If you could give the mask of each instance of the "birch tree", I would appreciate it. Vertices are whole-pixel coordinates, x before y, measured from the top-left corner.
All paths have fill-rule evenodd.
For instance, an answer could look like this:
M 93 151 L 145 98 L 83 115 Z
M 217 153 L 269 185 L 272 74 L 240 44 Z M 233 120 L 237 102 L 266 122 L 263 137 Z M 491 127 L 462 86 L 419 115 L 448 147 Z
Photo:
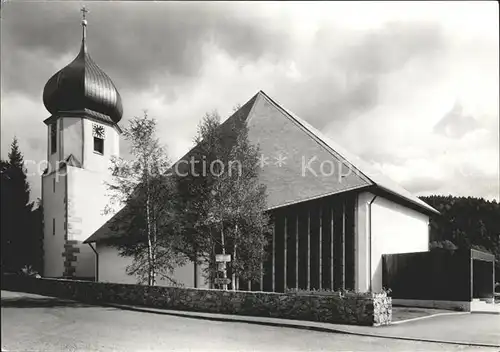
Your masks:
M 231 149 L 228 159 L 228 169 L 221 176 L 216 178 L 213 187 L 216 201 L 210 202 L 210 214 L 218 214 L 221 224 L 221 231 L 223 231 L 225 249 L 232 254 L 231 269 L 233 290 L 238 288 L 239 278 L 250 281 L 260 279 L 261 271 L 261 264 L 265 257 L 264 249 L 267 242 L 266 234 L 269 230 L 269 217 L 266 211 L 266 187 L 260 183 L 258 175 L 260 170 L 258 166 L 259 148 L 251 144 L 248 139 L 248 130 L 246 126 L 240 126 L 235 144 Z
M 254 280 L 260 277 L 269 220 L 266 212 L 266 192 L 258 177 L 259 172 L 258 163 L 260 153 L 258 146 L 251 145 L 248 139 L 248 131 L 244 120 L 237 117 L 221 125 L 218 113 L 212 113 L 205 116 L 198 129 L 198 134 L 195 140 L 196 145 L 191 154 L 191 171 L 177 174 L 178 190 L 184 212 L 182 224 L 187 253 L 194 259 L 201 258 L 208 264 L 206 275 L 211 279 L 216 276 L 215 254 L 224 253 L 232 253 L 231 270 L 233 274 L 233 290 L 237 276 L 249 280 Z
M 156 120 L 149 117 L 145 111 L 144 116 L 131 119 L 128 126 L 123 130 L 123 137 L 130 146 L 131 161 L 115 157 L 111 159 L 111 168 L 113 179 L 107 185 L 110 192 L 110 202 L 106 208 L 104 213 L 115 213 L 117 207 L 123 207 L 117 215 L 111 221 L 111 230 L 119 235 L 111 239 L 108 243 L 119 249 L 120 255 L 133 258 L 132 264 L 128 266 L 127 273 L 136 276 L 140 282 L 155 286 L 158 276 L 176 283 L 172 278 L 172 273 L 175 267 L 184 264 L 182 256 L 178 254 L 179 238 L 175 221 L 175 185 L 171 177 L 164 175 L 170 164 L 165 148 L 160 143 L 156 135 L 157 125 Z

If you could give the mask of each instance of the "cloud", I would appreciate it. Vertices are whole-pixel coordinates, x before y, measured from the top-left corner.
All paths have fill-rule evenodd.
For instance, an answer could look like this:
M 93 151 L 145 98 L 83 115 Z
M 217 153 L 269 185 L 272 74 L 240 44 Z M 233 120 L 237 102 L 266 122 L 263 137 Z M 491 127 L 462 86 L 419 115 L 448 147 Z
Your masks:
M 2 98 L 1 113 L 2 117 L 1 124 L 1 143 L 2 159 L 7 157 L 7 154 L 10 150 L 10 145 L 14 137 L 18 138 L 19 147 L 24 156 L 28 175 L 28 181 L 31 186 L 31 195 L 33 200 L 40 196 L 41 192 L 40 179 L 44 168 L 41 166 L 46 159 L 47 147 L 47 140 L 46 139 L 47 131 L 44 124 L 39 120 L 37 121 L 36 117 L 40 116 L 40 103 L 31 100 L 22 95 L 16 94 L 11 94 L 7 100 L 3 94 Z
M 445 48 L 446 44 L 445 37 L 441 26 L 437 23 L 430 23 L 423 21 L 419 22 L 391 22 L 386 24 L 381 28 L 375 31 L 369 30 L 362 34 L 360 38 L 354 38 L 353 42 L 348 44 L 348 49 L 339 53 L 337 61 L 343 66 L 360 74 L 373 75 L 382 74 L 398 70 L 410 61 L 424 58 L 428 61 L 433 59 Z
M 91 2 L 89 6 L 89 50 L 96 63 L 109 74 L 121 92 L 125 113 L 123 122 L 147 109 L 158 121 L 161 140 L 168 145 L 172 158 L 180 157 L 191 146 L 198 122 L 205 112 L 217 109 L 225 119 L 237 103 L 242 104 L 261 89 L 354 153 L 373 163 L 391 177 L 416 193 L 441 192 L 492 197 L 498 190 L 498 125 L 498 12 L 487 3 L 365 3 L 284 3 L 116 2 Z M 42 89 L 48 78 L 72 60 L 78 52 L 81 35 L 79 3 L 45 2 L 33 3 L 9 2 L 2 7 L 2 157 L 13 135 L 17 135 L 26 158 L 43 160 L 46 150 L 46 129 L 42 122 L 48 115 L 41 101 Z M 31 179 L 34 189 L 39 189 L 39 177 Z M 128 147 L 122 142 L 122 153 Z
M 469 132 L 474 130 L 478 127 L 478 123 L 472 116 L 463 114 L 463 107 L 457 102 L 453 108 L 434 126 L 434 132 L 447 136 L 451 138 L 460 138 Z
M 439 69 L 435 63 L 441 53 L 447 50 L 447 36 L 439 24 L 417 21 L 407 23 L 391 22 L 380 27 L 353 31 L 338 28 L 326 24 L 317 31 L 311 41 L 290 59 L 294 66 L 295 71 L 299 72 L 298 78 L 284 77 L 279 85 L 283 103 L 321 129 L 334 121 L 345 124 L 348 119 L 355 118 L 379 105 L 384 83 L 391 74 L 397 74 L 402 70 L 409 67 L 416 71 L 425 70 L 434 71 Z
M 167 79 L 161 88 L 170 90 L 182 80 L 192 80 L 198 77 L 205 58 L 203 50 L 205 43 L 212 42 L 236 59 L 253 61 L 262 56 L 276 57 L 285 53 L 289 44 L 286 34 L 286 27 L 280 25 L 280 20 L 268 23 L 261 20 L 257 6 L 237 6 L 219 3 L 171 2 L 151 2 L 147 3 L 125 2 L 120 4 L 95 2 L 91 6 L 88 29 L 89 52 L 94 59 L 110 75 L 121 90 L 142 90 Z M 33 3 L 28 6 L 22 3 L 11 3 L 5 9 L 2 22 L 6 50 L 13 51 L 15 55 L 6 55 L 4 74 L 4 89 L 28 92 L 34 96 L 40 96 L 39 88 L 54 72 L 55 67 L 47 63 L 69 53 L 77 54 L 81 35 L 78 7 L 77 3 Z M 35 78 L 38 84 L 26 84 Z M 37 61 L 41 69 L 34 71 Z

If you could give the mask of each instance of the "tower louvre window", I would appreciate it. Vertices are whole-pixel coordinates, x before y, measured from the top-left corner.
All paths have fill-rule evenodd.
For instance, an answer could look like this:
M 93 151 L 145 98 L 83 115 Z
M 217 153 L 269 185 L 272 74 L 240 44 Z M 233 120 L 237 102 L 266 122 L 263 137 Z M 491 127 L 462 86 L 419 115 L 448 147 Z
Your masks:
M 104 148 L 104 140 L 100 138 L 96 137 L 94 137 L 94 151 L 100 154 L 103 154 Z
M 50 125 L 50 136 L 51 154 L 55 153 L 57 149 L 57 123 L 55 122 Z
M 52 225 L 52 234 L 55 235 L 55 218 L 53 218 Z

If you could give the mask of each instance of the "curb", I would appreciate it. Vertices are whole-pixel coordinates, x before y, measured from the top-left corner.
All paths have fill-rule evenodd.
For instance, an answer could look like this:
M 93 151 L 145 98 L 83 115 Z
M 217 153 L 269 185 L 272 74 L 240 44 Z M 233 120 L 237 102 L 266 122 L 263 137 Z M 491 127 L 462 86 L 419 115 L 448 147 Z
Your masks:
M 100 305 L 133 311 L 181 317 L 186 318 L 214 321 L 231 322 L 253 324 L 267 326 L 292 328 L 322 332 L 347 334 L 349 335 L 370 337 L 392 339 L 446 344 L 479 347 L 489 347 L 498 348 L 500 345 L 485 343 L 476 343 L 461 341 L 442 340 L 421 338 L 390 335 L 382 335 L 374 333 L 367 333 L 352 331 L 330 327 L 317 326 L 313 325 L 308 325 L 315 322 L 306 322 L 309 324 L 300 324 L 296 323 L 292 320 L 289 322 L 274 321 L 256 320 L 257 317 L 251 317 L 251 319 L 247 319 L 240 317 L 229 316 L 225 317 L 221 314 L 215 316 L 211 313 L 190 312 L 176 311 L 155 308 L 141 307 L 126 305 L 104 303 Z M 459 312 L 455 313 L 440 313 L 430 316 L 415 318 L 400 322 L 405 323 L 411 321 L 434 316 L 439 315 L 470 314 L 468 312 Z M 376 327 L 382 329 L 385 327 Z
M 485 314 L 500 315 L 500 311 L 472 311 L 469 313 L 474 314 Z
M 451 312 L 447 313 L 437 313 L 429 315 L 419 317 L 403 320 L 392 322 L 391 321 L 391 325 L 396 325 L 410 322 L 414 321 L 421 320 L 433 317 L 439 316 L 454 315 L 458 315 L 471 314 L 471 312 Z

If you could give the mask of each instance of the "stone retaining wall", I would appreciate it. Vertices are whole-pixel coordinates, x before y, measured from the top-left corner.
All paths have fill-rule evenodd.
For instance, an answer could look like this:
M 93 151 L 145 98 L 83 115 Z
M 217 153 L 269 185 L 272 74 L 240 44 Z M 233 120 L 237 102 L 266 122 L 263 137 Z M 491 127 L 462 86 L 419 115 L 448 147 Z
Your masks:
M 157 286 L 153 287 L 139 285 L 104 283 L 71 280 L 49 279 L 38 279 L 29 277 L 5 276 L 2 279 L 2 288 L 5 289 L 78 300 L 93 303 L 108 303 L 138 305 L 167 309 L 191 311 L 281 318 L 333 323 L 361 325 L 386 325 L 391 323 L 392 306 L 391 299 L 384 294 L 377 295 L 349 293 L 343 296 L 338 293 L 330 295 L 309 295 L 305 294 L 232 291 Z

